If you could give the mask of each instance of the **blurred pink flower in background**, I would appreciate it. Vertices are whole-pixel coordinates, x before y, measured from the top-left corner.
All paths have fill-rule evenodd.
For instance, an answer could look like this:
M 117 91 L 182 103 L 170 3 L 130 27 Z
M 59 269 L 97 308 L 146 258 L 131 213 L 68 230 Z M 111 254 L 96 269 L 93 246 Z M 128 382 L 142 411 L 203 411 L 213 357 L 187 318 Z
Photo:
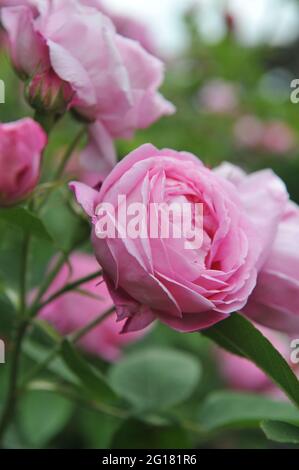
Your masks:
M 9 206 L 17 203 L 24 199 L 35 187 L 39 181 L 42 152 L 47 142 L 47 137 L 41 126 L 30 118 L 24 119 L 10 123 L 0 123 L 0 207 Z
M 295 135 L 291 128 L 285 123 L 281 121 L 271 121 L 266 124 L 262 138 L 261 144 L 264 150 L 270 152 L 274 154 L 282 154 L 290 152 L 294 148 L 295 144 Z
M 234 126 L 233 131 L 234 136 L 236 144 L 240 147 L 251 148 L 253 149 L 258 147 L 260 145 L 263 135 L 264 131 L 264 127 L 262 121 L 253 115 L 244 115 L 237 120 Z
M 48 322 L 62 335 L 67 335 L 82 328 L 113 306 L 113 302 L 109 294 L 106 286 L 104 282 L 98 285 L 99 280 L 92 280 L 79 287 L 86 292 L 71 291 L 58 298 L 45 307 L 41 310 L 40 317 Z M 109 317 L 86 334 L 79 342 L 80 347 L 87 352 L 98 356 L 108 361 L 116 361 L 121 357 L 125 346 L 142 338 L 148 331 L 148 329 L 139 333 L 133 333 L 119 334 L 124 322 L 116 322 L 116 313 L 112 313 Z M 70 257 L 71 273 L 67 264 L 63 267 L 55 279 L 47 294 L 49 296 L 61 288 L 66 284 L 93 273 L 100 269 L 93 256 L 81 253 L 75 253 Z
M 226 318 L 231 313 L 244 307 L 256 283 L 257 274 L 268 255 L 277 232 L 278 224 L 287 204 L 288 196 L 283 182 L 272 172 L 262 172 L 248 180 L 244 186 L 236 188 L 220 174 L 205 167 L 199 159 L 193 155 L 168 149 L 159 150 L 148 143 L 135 150 L 117 164 L 98 191 L 83 184 L 73 182 L 71 186 L 79 203 L 94 222 L 96 218 L 96 207 L 101 203 L 109 202 L 117 213 L 119 209 L 118 195 L 126 196 L 126 205 L 142 201 L 148 206 L 149 202 L 162 203 L 202 203 L 204 212 L 203 223 L 203 242 L 200 247 L 186 249 L 186 236 L 163 238 L 151 237 L 150 232 L 145 240 L 116 237 L 97 238 L 94 227 L 92 239 L 96 256 L 104 270 L 109 288 L 116 305 L 118 317 L 126 320 L 124 331 L 134 331 L 142 328 L 157 319 L 177 330 L 188 332 L 206 328 Z
M 240 147 L 281 155 L 290 152 L 295 147 L 295 135 L 292 129 L 287 124 L 282 121 L 274 121 L 264 122 L 254 115 L 244 115 L 237 120 L 234 126 L 233 131 L 234 138 L 237 146 Z
M 281 396 L 282 394 L 279 390 L 265 374 L 252 362 L 244 358 L 232 354 L 217 347 L 216 354 L 217 365 L 224 381 L 230 388 L 238 390 L 257 392 L 277 397 Z M 291 351 L 290 346 L 290 341 L 288 337 L 264 327 L 256 326 L 289 363 Z
M 230 114 L 234 112 L 237 108 L 239 104 L 239 89 L 237 85 L 233 83 L 226 81 L 222 79 L 213 79 L 208 82 L 202 86 L 199 92 L 198 97 L 199 105 L 202 110 L 210 113 L 221 114 Z

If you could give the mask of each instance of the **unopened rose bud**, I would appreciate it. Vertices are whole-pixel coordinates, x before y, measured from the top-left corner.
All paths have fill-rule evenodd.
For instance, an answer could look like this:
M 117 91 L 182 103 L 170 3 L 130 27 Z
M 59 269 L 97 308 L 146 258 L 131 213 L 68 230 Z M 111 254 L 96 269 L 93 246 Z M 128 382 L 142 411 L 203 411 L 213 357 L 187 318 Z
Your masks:
M 59 114 L 63 114 L 66 110 L 73 97 L 73 92 L 71 86 L 66 82 L 62 80 L 56 75 L 54 71 L 47 71 L 36 75 L 35 75 L 26 87 L 26 97 L 30 105 L 39 112 L 43 112 Z
M 36 185 L 39 179 L 42 153 L 47 141 L 47 137 L 41 126 L 30 118 L 26 118 L 12 123 L 0 124 L 0 207 L 5 207 L 13 205 L 19 202 L 29 195 Z

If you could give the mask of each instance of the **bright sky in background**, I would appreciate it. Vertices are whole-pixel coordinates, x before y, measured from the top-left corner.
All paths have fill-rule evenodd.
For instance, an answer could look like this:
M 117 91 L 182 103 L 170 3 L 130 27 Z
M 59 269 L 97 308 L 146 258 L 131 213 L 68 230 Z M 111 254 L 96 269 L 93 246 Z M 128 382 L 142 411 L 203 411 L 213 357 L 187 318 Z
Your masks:
M 180 20 L 182 13 L 194 5 L 198 5 L 200 13 L 198 19 L 201 31 L 205 38 L 210 41 L 217 41 L 224 34 L 224 28 L 222 12 L 226 6 L 237 20 L 237 29 L 240 39 L 246 43 L 253 44 L 262 41 L 274 43 L 284 43 L 299 35 L 299 2 L 295 0 L 105 0 L 106 4 L 117 12 L 129 14 L 137 19 L 141 19 L 149 25 L 156 37 L 156 41 L 161 50 L 167 53 L 174 53 L 183 49 L 185 42 L 184 28 Z

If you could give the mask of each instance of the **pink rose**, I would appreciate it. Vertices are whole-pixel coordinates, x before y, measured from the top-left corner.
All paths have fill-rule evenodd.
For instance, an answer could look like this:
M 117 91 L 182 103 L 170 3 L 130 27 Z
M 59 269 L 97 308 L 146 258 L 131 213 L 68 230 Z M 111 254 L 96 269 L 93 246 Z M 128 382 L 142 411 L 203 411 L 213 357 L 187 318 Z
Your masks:
M 276 234 L 278 223 L 287 201 L 286 189 L 280 179 L 268 171 L 262 181 L 253 180 L 240 191 L 224 178 L 207 168 L 192 154 L 165 149 L 160 151 L 151 145 L 144 145 L 130 154 L 119 163 L 106 178 L 99 192 L 81 183 L 71 183 L 77 199 L 94 223 L 92 239 L 96 256 L 104 271 L 119 317 L 126 320 L 124 331 L 133 331 L 143 328 L 157 318 L 178 331 L 194 331 L 206 328 L 226 318 L 231 313 L 244 307 L 255 285 L 258 271 L 267 255 Z M 202 242 L 200 246 L 190 245 L 190 231 L 178 238 L 173 237 L 151 236 L 147 226 L 145 236 L 135 238 L 131 237 L 112 236 L 100 239 L 96 235 L 99 204 L 108 203 L 114 210 L 116 216 L 124 211 L 118 196 L 125 196 L 127 206 L 137 202 L 144 204 L 146 217 L 141 222 L 147 224 L 152 205 L 161 203 L 191 206 L 191 216 L 194 221 L 198 203 L 203 205 Z M 173 215 L 170 222 L 174 228 L 178 228 Z
M 277 395 L 278 390 L 264 373 L 254 364 L 248 360 L 232 354 L 224 350 L 217 349 L 216 354 L 217 363 L 221 374 L 224 380 L 231 388 L 239 390 L 260 392 L 270 395 Z M 290 362 L 290 352 L 291 352 L 288 339 L 282 335 L 266 328 L 258 327 L 261 332 L 274 346 L 282 355 L 286 360 Z
M 298 248 L 299 238 L 299 207 L 295 204 L 290 202 L 288 205 L 281 222 L 273 245 L 270 254 L 259 275 L 257 285 L 243 311 L 247 316 L 264 325 L 290 334 L 299 334 L 299 252 Z
M 274 154 L 284 154 L 289 152 L 293 150 L 296 142 L 294 133 L 288 125 L 282 121 L 273 121 L 268 123 L 265 127 L 264 133 L 262 137 L 262 146 L 264 150 L 270 152 Z
M 290 152 L 294 148 L 295 142 L 295 136 L 293 131 L 287 124 L 282 121 L 272 121 L 265 123 L 255 116 L 245 115 L 238 119 L 234 127 L 234 135 L 237 146 L 248 148 L 265 152 L 269 152 L 273 154 L 282 154 Z
M 299 334 L 299 253 L 298 249 L 299 235 L 299 207 L 292 202 L 288 202 L 280 218 L 278 227 L 270 251 L 263 264 L 257 280 L 257 285 L 243 310 L 246 315 L 255 321 L 271 328 L 291 334 Z M 265 226 L 264 218 L 267 212 L 273 210 L 258 195 L 269 176 L 269 171 L 260 171 L 249 175 L 233 165 L 227 163 L 222 165 L 216 170 L 236 185 L 238 191 L 242 193 L 247 186 L 256 182 L 254 187 L 256 198 L 256 206 L 260 203 L 260 230 Z
M 98 285 L 98 280 L 94 280 L 82 285 L 82 289 L 86 291 L 86 294 L 73 291 L 66 294 L 58 298 L 44 308 L 40 313 L 40 317 L 51 324 L 63 335 L 67 335 L 87 325 L 108 309 L 114 305 L 104 282 Z M 139 333 L 119 334 L 123 323 L 117 323 L 115 313 L 110 316 L 84 336 L 79 343 L 84 350 L 90 353 L 101 357 L 108 361 L 114 361 L 120 359 L 124 347 L 128 344 L 136 341 L 143 336 Z M 88 275 L 98 270 L 99 266 L 91 255 L 78 253 L 72 255 L 70 262 L 72 270 L 71 275 L 68 266 L 65 265 L 58 274 L 47 294 L 47 296 L 52 294 L 69 282 L 71 282 Z
M 215 79 L 210 81 L 201 87 L 198 97 L 199 97 L 199 103 L 202 109 L 210 113 L 223 114 L 230 114 L 234 112 L 237 108 L 239 103 L 239 90 L 237 86 L 233 83 L 227 82 L 221 79 Z
M 251 149 L 255 149 L 259 147 L 264 134 L 264 125 L 260 119 L 253 115 L 244 115 L 239 118 L 236 122 L 234 126 L 233 132 L 236 143 L 238 147 L 242 147 Z
M 111 20 L 97 9 L 76 0 L 70 0 L 63 2 L 59 0 L 32 1 L 27 5 L 2 8 L 1 20 L 9 36 L 12 60 L 16 68 L 24 77 L 31 78 L 37 74 L 54 71 L 58 78 L 71 86 L 74 96 L 70 106 L 75 108 L 76 112 L 90 120 L 99 120 L 111 137 L 129 137 L 135 129 L 147 127 L 163 115 L 174 113 L 174 107 L 157 92 L 163 80 L 164 71 L 162 62 L 145 51 L 139 43 L 117 34 Z
M 0 207 L 9 206 L 18 203 L 28 195 L 34 188 L 39 180 L 42 152 L 47 142 L 47 136 L 39 125 L 29 117 L 12 123 L 0 124 Z
M 147 25 L 142 22 L 131 17 L 120 14 L 113 13 L 113 11 L 109 9 L 105 2 L 102 2 L 102 0 L 78 0 L 83 4 L 94 7 L 107 16 L 111 19 L 115 26 L 118 33 L 121 35 L 134 40 L 140 43 L 143 48 L 152 54 L 157 55 L 157 47 L 156 47 L 153 35 L 147 26 Z

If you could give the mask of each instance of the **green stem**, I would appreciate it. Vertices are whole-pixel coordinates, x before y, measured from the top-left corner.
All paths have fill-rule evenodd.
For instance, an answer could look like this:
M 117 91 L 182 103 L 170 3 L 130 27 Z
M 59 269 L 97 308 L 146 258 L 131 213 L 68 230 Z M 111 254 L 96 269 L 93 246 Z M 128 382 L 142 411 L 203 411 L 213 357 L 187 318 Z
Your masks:
M 9 378 L 9 382 L 7 396 L 3 412 L 0 423 L 0 441 L 1 441 L 7 428 L 14 413 L 16 403 L 17 395 L 17 380 L 19 368 L 20 356 L 22 342 L 26 332 L 28 325 L 28 321 L 24 320 L 19 326 L 17 330 L 16 337 L 14 342 L 11 360 L 11 366 Z
M 77 134 L 74 139 L 70 144 L 62 158 L 60 163 L 58 167 L 54 173 L 54 175 L 53 179 L 59 179 L 63 173 L 68 162 L 74 151 L 82 138 L 86 132 L 86 127 L 84 126 L 85 127 L 81 128 Z
M 86 132 L 86 127 L 81 128 L 73 140 L 68 147 L 65 153 L 62 158 L 62 159 L 57 168 L 48 182 L 49 183 L 59 179 L 62 175 L 68 162 L 77 146 L 82 138 Z M 38 206 L 38 212 L 40 212 L 47 202 L 50 196 L 55 188 L 55 186 L 50 188 Z
M 84 327 L 76 331 L 72 334 L 68 336 L 69 341 L 75 344 L 84 336 L 90 331 L 104 321 L 116 308 L 113 306 L 93 320 Z M 58 342 L 46 358 L 40 363 L 36 365 L 26 377 L 23 382 L 21 388 L 24 388 L 28 382 L 29 382 L 33 379 L 41 372 L 56 358 L 57 354 L 59 354 L 63 339 Z
M 56 114 L 50 113 L 40 112 L 36 111 L 34 116 L 34 120 L 38 122 L 47 134 L 49 135 L 56 122 L 57 118 Z
M 20 316 L 23 316 L 25 312 L 26 308 L 26 304 L 27 282 L 27 270 L 29 254 L 30 240 L 31 238 L 29 234 L 25 234 L 23 239 L 22 254 L 20 272 Z
M 59 297 L 70 291 L 74 290 L 75 289 L 81 285 L 86 283 L 99 277 L 102 275 L 102 271 L 100 270 L 87 276 L 81 278 L 73 282 L 68 284 L 62 288 L 57 291 L 41 304 L 38 306 L 38 310 L 42 309 L 44 307 Z
M 80 394 L 64 384 L 54 384 L 42 381 L 38 381 L 36 382 L 32 382 L 27 388 L 31 390 L 35 390 L 50 391 L 61 395 L 71 400 L 75 401 L 79 404 L 87 408 L 97 412 L 103 413 L 122 419 L 129 417 L 129 412 L 121 408 L 102 403 L 92 401 L 88 401 L 81 396 Z
M 115 311 L 115 306 L 112 306 L 112 307 L 102 314 L 101 314 L 92 321 L 89 323 L 84 327 L 74 332 L 73 334 L 69 335 L 69 339 L 72 343 L 76 343 L 94 328 L 104 321 L 107 318 Z
M 40 309 L 41 307 L 40 302 L 44 294 L 45 294 L 55 278 L 66 261 L 68 257 L 67 253 L 63 253 L 58 259 L 54 267 L 49 274 L 42 283 L 39 290 L 37 295 L 30 309 L 30 316 L 32 317 L 36 315 Z
M 13 346 L 11 358 L 11 367 L 9 377 L 9 382 L 6 400 L 0 422 L 0 441 L 2 439 L 8 425 L 14 413 L 17 395 L 17 382 L 21 349 L 23 340 L 29 324 L 29 320 L 24 318 L 26 311 L 27 276 L 28 272 L 28 262 L 30 242 L 30 235 L 25 233 L 23 240 L 20 273 L 20 299 L 19 316 L 17 320 L 16 336 L 13 342 Z

